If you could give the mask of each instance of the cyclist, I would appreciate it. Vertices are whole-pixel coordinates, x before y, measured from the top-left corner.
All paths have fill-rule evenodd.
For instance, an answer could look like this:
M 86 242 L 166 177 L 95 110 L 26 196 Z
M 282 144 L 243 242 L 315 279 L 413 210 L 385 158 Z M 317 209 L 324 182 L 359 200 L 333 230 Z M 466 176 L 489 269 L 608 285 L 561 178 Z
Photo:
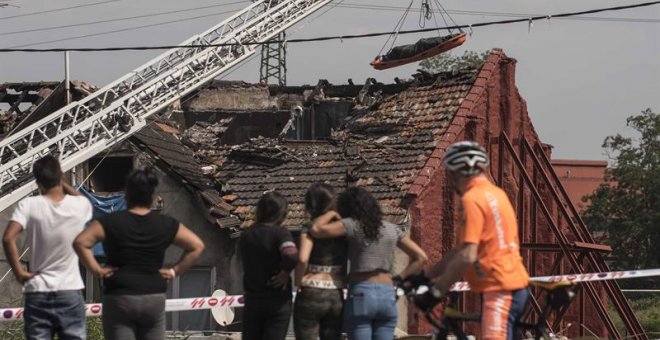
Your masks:
M 481 339 L 514 339 L 514 325 L 521 317 L 529 295 L 528 288 L 529 276 L 523 264 L 519 249 L 518 228 L 513 208 L 505 192 L 492 183 L 485 174 L 488 158 L 485 149 L 475 142 L 463 141 L 451 145 L 447 150 L 442 162 L 448 171 L 449 181 L 461 197 L 460 206 L 462 219 L 456 231 L 456 245 L 442 260 L 432 267 L 423 275 L 434 283 L 429 291 L 414 301 L 420 308 L 427 309 L 435 305 L 454 283 L 465 276 L 473 292 L 482 293 Z M 413 281 L 423 279 L 418 277 L 407 279 Z

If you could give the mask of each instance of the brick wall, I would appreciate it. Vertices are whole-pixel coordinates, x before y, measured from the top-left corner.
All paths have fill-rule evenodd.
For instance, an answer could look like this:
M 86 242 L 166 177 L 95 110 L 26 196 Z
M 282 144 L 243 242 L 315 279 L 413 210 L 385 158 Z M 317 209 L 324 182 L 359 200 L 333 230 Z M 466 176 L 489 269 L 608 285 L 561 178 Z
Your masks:
M 525 138 L 533 145 L 540 142 L 527 112 L 526 103 L 519 93 L 515 83 L 515 73 L 516 59 L 508 58 L 501 50 L 494 50 L 484 64 L 470 93 L 464 100 L 456 115 L 447 129 L 439 138 L 437 147 L 420 175 L 421 180 L 415 182 L 409 191 L 414 198 L 408 210 L 412 227 L 411 236 L 428 253 L 431 263 L 435 263 L 454 245 L 455 209 L 458 198 L 447 184 L 445 171 L 440 164 L 445 150 L 453 142 L 465 139 L 472 139 L 477 141 L 488 149 L 491 159 L 491 175 L 497 179 L 499 151 L 496 137 L 503 131 L 512 139 L 515 149 L 521 138 Z M 523 228 L 520 232 L 530 239 L 534 230 L 537 243 L 557 243 L 554 234 L 539 212 L 539 219 L 533 224 L 527 216 L 520 223 Z M 519 192 L 519 176 L 513 165 L 513 161 L 505 152 L 504 159 L 503 186 L 515 208 Z M 536 266 L 529 272 L 536 275 L 550 274 L 555 254 L 545 253 L 537 253 L 534 259 Z M 416 312 L 412 308 L 409 312 L 409 333 L 427 333 L 430 325 L 412 316 Z M 584 323 L 597 334 L 606 335 L 604 328 L 588 303 L 587 314 L 593 317 Z M 464 294 L 463 306 L 467 311 L 480 312 L 480 298 L 475 294 Z M 558 216 L 555 207 L 546 203 L 551 201 L 548 190 L 541 188 L 540 192 L 552 216 Z M 522 193 L 524 197 L 522 207 L 528 212 L 531 206 L 531 193 L 527 190 Z M 577 309 L 573 308 L 565 318 L 566 322 L 576 320 Z M 532 259 L 532 251 L 523 251 L 526 265 L 530 266 Z M 478 334 L 478 325 L 472 325 L 467 328 L 472 333 Z M 531 162 L 526 162 L 527 173 L 531 173 Z M 579 326 L 573 325 L 575 332 Z M 548 154 L 550 149 L 544 148 Z

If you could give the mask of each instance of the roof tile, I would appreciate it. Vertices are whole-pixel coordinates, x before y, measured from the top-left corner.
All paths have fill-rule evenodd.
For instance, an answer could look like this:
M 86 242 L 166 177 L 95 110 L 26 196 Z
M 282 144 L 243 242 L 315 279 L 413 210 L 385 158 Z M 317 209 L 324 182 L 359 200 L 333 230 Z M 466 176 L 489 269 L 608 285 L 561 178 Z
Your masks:
M 224 208 L 241 218 L 240 227 L 248 227 L 252 222 L 254 205 L 264 192 L 275 189 L 289 200 L 289 212 L 285 225 L 295 227 L 307 222 L 308 218 L 304 210 L 304 193 L 313 182 L 326 182 L 339 191 L 353 184 L 366 188 L 379 200 L 386 219 L 401 224 L 406 218 L 405 195 L 410 194 L 417 195 L 430 180 L 431 173 L 425 174 L 424 169 L 431 169 L 441 164 L 439 148 L 446 146 L 438 141 L 448 133 L 459 134 L 461 127 L 450 123 L 465 100 L 476 100 L 472 97 L 466 98 L 476 79 L 479 70 L 469 69 L 460 72 L 439 74 L 434 81 L 403 86 L 399 92 L 382 95 L 382 100 L 368 109 L 358 107 L 348 115 L 342 135 L 325 142 L 302 143 L 260 138 L 241 145 L 223 145 L 222 136 L 231 122 L 224 120 L 214 124 L 199 124 L 183 133 L 183 142 L 194 150 L 195 160 L 194 167 L 217 165 L 219 169 L 206 175 L 219 193 L 209 189 L 202 192 L 202 198 L 212 207 L 211 214 L 217 217 L 219 226 L 239 223 L 215 211 Z M 169 155 L 167 148 L 161 148 L 162 155 Z M 322 95 L 314 100 L 325 100 Z

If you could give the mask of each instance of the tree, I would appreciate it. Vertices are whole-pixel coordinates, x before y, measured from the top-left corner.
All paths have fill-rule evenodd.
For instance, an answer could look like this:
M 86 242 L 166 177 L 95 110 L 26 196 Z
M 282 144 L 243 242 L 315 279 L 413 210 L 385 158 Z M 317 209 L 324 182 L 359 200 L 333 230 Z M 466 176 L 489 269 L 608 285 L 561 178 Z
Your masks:
M 479 67 L 484 63 L 486 57 L 489 55 L 490 51 L 485 51 L 480 53 L 473 51 L 465 51 L 462 55 L 458 56 L 451 53 L 443 53 L 421 61 L 419 65 L 422 70 L 432 73 L 448 72 L 459 69 Z
M 628 118 L 627 125 L 635 130 L 638 135 L 636 138 L 625 137 L 620 134 L 607 137 L 602 145 L 607 151 L 614 165 L 606 172 L 605 181 L 592 195 L 584 197 L 583 201 L 592 201 L 584 213 L 584 219 L 593 230 L 602 232 L 613 248 L 614 266 L 620 269 L 656 268 L 660 266 L 660 116 L 647 108 L 639 114 Z

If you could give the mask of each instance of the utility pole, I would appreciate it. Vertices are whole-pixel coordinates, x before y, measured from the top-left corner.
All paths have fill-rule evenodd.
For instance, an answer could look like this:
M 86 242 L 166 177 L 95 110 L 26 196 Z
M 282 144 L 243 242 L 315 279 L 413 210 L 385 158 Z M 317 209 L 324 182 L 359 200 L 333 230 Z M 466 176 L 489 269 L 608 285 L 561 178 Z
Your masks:
M 64 51 L 64 77 L 65 99 L 65 105 L 69 105 L 72 100 L 71 90 L 70 67 L 70 58 L 69 51 Z M 85 268 L 85 300 L 88 302 L 92 302 L 94 297 L 94 278 L 93 274 L 90 270 Z M 78 170 L 79 168 L 82 172 L 83 166 L 79 165 L 71 168 L 71 184 L 75 189 L 79 182 L 78 175 Z
M 65 104 L 67 105 L 71 103 L 71 99 L 70 82 L 70 66 L 69 51 L 65 51 L 64 54 L 64 68 L 65 76 L 64 74 L 65 96 Z

